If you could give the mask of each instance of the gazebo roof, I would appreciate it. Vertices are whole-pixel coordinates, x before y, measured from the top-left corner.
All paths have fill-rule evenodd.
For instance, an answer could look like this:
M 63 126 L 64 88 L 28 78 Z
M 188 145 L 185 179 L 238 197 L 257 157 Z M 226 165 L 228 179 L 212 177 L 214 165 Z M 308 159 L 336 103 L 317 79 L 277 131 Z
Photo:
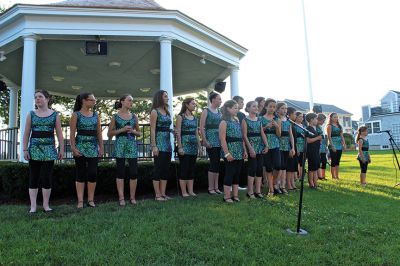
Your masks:
M 94 8 L 92 7 L 111 8 L 135 9 L 158 10 L 166 10 L 158 4 L 152 0 L 64 0 L 66 1 L 56 2 L 50 5 L 59 6 L 82 7 L 87 7 Z

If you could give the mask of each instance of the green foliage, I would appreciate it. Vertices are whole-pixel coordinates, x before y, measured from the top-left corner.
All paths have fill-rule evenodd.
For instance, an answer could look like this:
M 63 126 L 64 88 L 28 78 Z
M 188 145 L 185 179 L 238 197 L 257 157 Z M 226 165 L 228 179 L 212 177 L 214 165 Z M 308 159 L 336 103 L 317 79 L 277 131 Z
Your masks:
M 345 133 L 343 134 L 345 142 L 347 147 L 353 147 L 355 142 L 353 135 L 348 133 Z
M 197 109 L 195 110 L 194 115 L 197 119 L 200 119 L 201 114 L 202 110 L 208 106 L 208 100 L 207 93 L 205 92 L 201 92 L 194 94 L 190 94 L 182 96 L 178 96 L 174 102 L 174 109 L 177 109 L 177 107 L 179 112 L 180 110 L 182 105 L 182 101 L 187 97 L 193 97 L 196 101 L 197 105 Z
M 182 199 L 178 197 L 166 202 L 158 202 L 138 195 L 138 206 L 118 207 L 116 193 L 113 202 L 99 202 L 96 209 L 85 208 L 79 212 L 75 208 L 76 201 L 53 206 L 55 211 L 49 214 L 41 213 L 27 215 L 28 203 L 21 205 L 0 205 L 0 265 L 188 265 L 398 265 L 400 260 L 398 242 L 400 235 L 397 224 L 400 219 L 399 190 L 395 186 L 395 174 L 390 153 L 374 152 L 367 177 L 368 184 L 365 188 L 359 185 L 359 167 L 355 158 L 356 152 L 343 154 L 340 180 L 320 182 L 322 188 L 318 190 L 305 189 L 302 222 L 301 227 L 308 231 L 309 235 L 304 237 L 289 235 L 285 231 L 288 227 L 294 230 L 296 226 L 299 191 L 265 200 L 250 200 L 245 197 L 246 190 L 240 192 L 241 202 L 230 205 L 222 202 L 222 196 L 211 196 L 201 192 L 197 198 Z

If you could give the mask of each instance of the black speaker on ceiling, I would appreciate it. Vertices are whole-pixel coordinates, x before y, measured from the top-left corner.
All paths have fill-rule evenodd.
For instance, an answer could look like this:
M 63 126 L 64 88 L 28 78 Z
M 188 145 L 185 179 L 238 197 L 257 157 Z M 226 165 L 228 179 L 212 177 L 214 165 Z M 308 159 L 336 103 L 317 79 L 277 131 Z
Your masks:
M 86 55 L 107 55 L 107 42 L 103 41 L 86 41 Z
M 313 112 L 317 114 L 322 113 L 322 106 L 320 105 L 314 105 L 313 108 Z
M 226 82 L 218 81 L 220 82 L 216 82 L 215 85 L 214 89 L 216 92 L 223 93 L 225 90 Z

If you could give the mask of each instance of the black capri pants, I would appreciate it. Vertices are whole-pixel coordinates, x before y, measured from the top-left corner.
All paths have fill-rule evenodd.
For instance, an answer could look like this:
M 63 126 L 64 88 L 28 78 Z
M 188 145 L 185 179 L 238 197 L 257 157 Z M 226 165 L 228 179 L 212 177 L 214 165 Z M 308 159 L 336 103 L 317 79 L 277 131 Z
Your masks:
M 326 169 L 327 161 L 326 153 L 320 153 L 320 168 L 322 169 Z
M 209 168 L 209 172 L 215 173 L 219 173 L 220 162 L 221 152 L 221 147 L 211 147 L 213 148 L 208 148 L 206 149 L 210 160 Z
M 329 149 L 331 158 L 331 167 L 339 166 L 340 164 L 341 157 L 342 153 L 342 150 L 336 150 L 336 152 L 332 151 L 334 150 Z
M 319 169 L 320 165 L 320 157 L 319 152 L 309 151 L 307 153 L 308 167 L 308 171 L 317 171 Z
M 280 170 L 280 164 L 281 160 L 280 157 L 280 152 L 279 148 L 275 148 L 273 149 L 269 149 L 267 153 L 264 155 L 264 165 L 266 169 L 267 172 L 271 172 L 274 170 Z
M 81 183 L 87 181 L 92 183 L 96 182 L 97 178 L 98 157 L 90 157 L 80 156 L 78 157 L 74 157 L 76 169 L 76 181 Z
M 126 167 L 125 162 L 127 159 L 128 163 L 128 173 L 129 179 L 133 180 L 137 179 L 138 169 L 137 158 L 116 158 L 117 174 L 117 179 L 125 179 L 126 177 Z
M 298 158 L 296 153 L 292 158 L 290 157 L 288 158 L 287 163 L 287 167 L 286 171 L 289 172 L 297 172 L 298 170 Z
M 289 156 L 289 151 L 280 151 L 280 170 L 287 170 L 287 163 Z
M 39 183 L 41 183 L 42 188 L 45 189 L 51 189 L 52 187 L 52 177 L 54 162 L 54 160 L 49 161 L 45 161 L 29 160 L 29 188 L 32 189 L 38 189 L 39 187 Z
M 156 181 L 164 180 L 168 180 L 169 176 L 171 159 L 171 152 L 164 152 L 160 151 L 158 156 L 154 156 L 154 175 L 153 180 Z
M 256 158 L 251 158 L 249 155 L 248 162 L 248 166 L 247 168 L 248 172 L 248 176 L 253 177 L 262 177 L 263 175 L 263 162 L 264 154 L 256 154 Z
M 243 164 L 243 160 L 234 160 L 230 162 L 226 160 L 225 161 L 225 170 L 224 185 L 227 186 L 238 185 L 239 183 L 242 165 Z
M 367 173 L 368 163 L 368 162 L 363 163 L 360 159 L 359 161 L 361 172 L 362 173 Z
M 193 178 L 193 171 L 194 173 L 196 163 L 197 155 L 186 155 L 186 154 L 182 156 L 179 156 L 180 164 L 180 179 L 183 180 L 192 180 Z

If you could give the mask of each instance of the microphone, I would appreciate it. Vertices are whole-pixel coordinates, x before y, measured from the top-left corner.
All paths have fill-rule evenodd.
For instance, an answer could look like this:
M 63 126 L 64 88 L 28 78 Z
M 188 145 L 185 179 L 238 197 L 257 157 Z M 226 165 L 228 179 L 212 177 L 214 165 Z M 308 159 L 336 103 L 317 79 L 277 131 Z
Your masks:
M 303 127 L 304 126 L 299 125 L 290 119 L 288 119 L 289 122 L 294 125 L 298 127 L 303 130 L 303 132 L 308 134 L 309 136 L 314 137 L 315 135 L 314 133 L 310 131 Z

